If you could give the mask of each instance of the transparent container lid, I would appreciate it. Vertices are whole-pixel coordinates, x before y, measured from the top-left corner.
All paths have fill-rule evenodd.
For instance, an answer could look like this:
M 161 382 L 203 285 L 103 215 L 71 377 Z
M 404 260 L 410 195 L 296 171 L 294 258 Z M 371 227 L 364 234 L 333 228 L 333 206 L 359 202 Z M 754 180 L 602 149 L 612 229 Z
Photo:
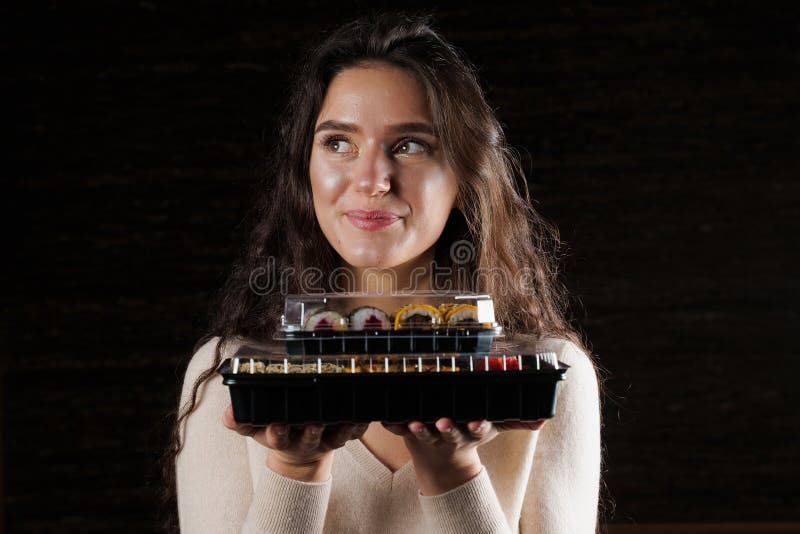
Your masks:
M 237 374 L 275 375 L 296 374 L 363 374 L 386 373 L 412 375 L 422 373 L 468 373 L 472 374 L 485 372 L 502 373 L 556 371 L 568 367 L 557 361 L 555 353 L 547 351 L 522 354 L 491 353 L 468 355 L 458 353 L 433 355 L 391 355 L 325 356 L 300 358 L 277 354 L 264 354 L 248 349 L 239 353 L 222 364 L 220 371 L 224 373 Z
M 332 293 L 312 295 L 287 295 L 279 335 L 275 339 L 282 339 L 280 333 L 315 332 L 344 332 L 449 329 L 494 330 L 497 336 L 501 330 L 495 319 L 493 298 L 485 294 L 468 294 L 453 292 L 414 292 L 410 293 L 375 294 L 355 293 Z
M 373 354 L 300 356 L 287 354 L 279 345 L 272 343 L 249 342 L 242 345 L 222 366 L 223 372 L 235 374 L 274 374 L 389 373 L 406 374 L 427 373 L 530 372 L 555 371 L 569 367 L 558 361 L 556 353 L 549 349 L 533 344 L 510 345 L 507 350 L 502 350 L 507 344 L 492 347 L 491 351 L 471 354 L 454 352 L 433 354 Z

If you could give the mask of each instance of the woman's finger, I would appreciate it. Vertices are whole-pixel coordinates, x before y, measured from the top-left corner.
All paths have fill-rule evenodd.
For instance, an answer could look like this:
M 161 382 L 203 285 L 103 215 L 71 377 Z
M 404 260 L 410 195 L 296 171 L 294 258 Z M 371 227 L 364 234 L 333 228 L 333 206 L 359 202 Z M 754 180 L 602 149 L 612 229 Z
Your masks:
M 258 427 L 253 426 L 236 422 L 233 413 L 233 409 L 230 404 L 223 414 L 222 420 L 225 427 L 238 433 L 244 436 L 253 436 L 258 431 Z
M 235 431 L 239 424 L 235 420 L 233 412 L 233 407 L 229 404 L 226 409 L 223 413 L 222 420 L 225 427 Z
M 314 424 L 309 424 L 304 427 L 300 440 L 299 445 L 300 450 L 307 452 L 315 451 L 319 446 L 324 428 L 322 425 Z
M 287 449 L 290 445 L 290 430 L 287 425 L 277 424 L 274 423 L 267 426 L 263 444 L 270 448 L 277 450 L 282 450 Z
M 323 432 L 322 442 L 331 449 L 341 448 L 348 440 L 350 440 L 356 425 L 348 423 L 327 427 Z
M 491 423 L 485 420 L 480 421 L 473 421 L 468 423 L 467 428 L 469 432 L 470 437 L 476 440 L 480 440 L 487 436 L 490 431 L 492 426 Z
M 464 435 L 455 423 L 451 420 L 447 418 L 443 418 L 438 420 L 437 420 L 435 425 L 437 430 L 438 430 L 442 440 L 449 443 L 457 444 L 464 441 Z
M 439 434 L 438 430 L 433 433 L 425 424 L 415 421 L 408 424 L 408 429 L 415 438 L 422 443 L 431 444 L 435 443 L 439 438 L 438 434 Z

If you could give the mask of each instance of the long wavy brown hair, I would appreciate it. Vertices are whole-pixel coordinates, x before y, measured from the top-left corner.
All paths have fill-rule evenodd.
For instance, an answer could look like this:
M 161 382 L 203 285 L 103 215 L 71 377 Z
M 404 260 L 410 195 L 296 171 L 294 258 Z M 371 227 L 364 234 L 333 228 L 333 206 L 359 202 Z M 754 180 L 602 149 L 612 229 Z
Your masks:
M 566 293 L 558 279 L 557 262 L 560 244 L 556 229 L 545 221 L 533 209 L 519 156 L 507 143 L 504 133 L 480 86 L 473 65 L 433 29 L 431 14 L 374 13 L 337 28 L 319 45 L 310 49 L 295 75 L 287 105 L 279 121 L 278 138 L 268 155 L 259 197 L 249 215 L 250 238 L 211 307 L 209 331 L 195 346 L 195 350 L 215 336 L 219 336 L 214 362 L 191 387 L 191 398 L 175 413 L 170 445 L 164 457 L 165 500 L 169 511 L 168 530 L 176 530 L 175 497 L 175 460 L 182 448 L 180 425 L 196 409 L 198 388 L 215 374 L 227 343 L 238 337 L 267 339 L 278 324 L 285 292 L 301 292 L 299 277 L 288 278 L 285 285 L 261 292 L 253 288 L 254 273 L 306 272 L 306 268 L 316 268 L 326 275 L 340 266 L 340 258 L 326 240 L 315 217 L 309 175 L 309 163 L 315 122 L 331 80 L 345 69 L 379 62 L 404 69 L 415 77 L 425 89 L 435 131 L 459 180 L 456 204 L 435 249 L 435 262 L 439 268 L 453 267 L 449 288 L 493 294 L 497 319 L 507 331 L 566 338 L 582 346 L 580 337 L 565 318 Z M 467 243 L 465 256 L 454 257 L 453 248 Z

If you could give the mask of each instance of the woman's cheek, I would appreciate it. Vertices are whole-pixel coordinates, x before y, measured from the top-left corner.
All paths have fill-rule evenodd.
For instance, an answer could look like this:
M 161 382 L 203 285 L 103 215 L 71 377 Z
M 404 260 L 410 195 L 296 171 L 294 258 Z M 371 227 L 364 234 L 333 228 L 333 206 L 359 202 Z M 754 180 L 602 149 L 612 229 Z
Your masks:
M 424 187 L 417 193 L 424 199 L 436 199 L 436 202 L 428 202 L 429 217 L 432 222 L 443 218 L 446 220 L 455 201 L 457 190 L 457 183 L 453 174 L 442 171 L 438 172 L 424 181 Z
M 310 170 L 312 191 L 314 196 L 315 204 L 319 204 L 320 201 L 330 203 L 334 202 L 347 190 L 347 184 L 346 171 L 336 166 L 313 162 Z
M 321 194 L 327 199 L 334 200 L 344 192 L 347 187 L 345 178 L 339 174 L 328 173 L 320 177 L 318 185 Z

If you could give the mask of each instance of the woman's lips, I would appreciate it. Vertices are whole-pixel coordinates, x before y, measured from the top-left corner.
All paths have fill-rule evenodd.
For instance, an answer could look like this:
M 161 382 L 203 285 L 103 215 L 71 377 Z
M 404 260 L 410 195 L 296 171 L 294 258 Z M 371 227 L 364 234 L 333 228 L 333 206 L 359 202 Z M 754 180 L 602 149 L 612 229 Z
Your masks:
M 372 231 L 379 230 L 388 226 L 401 219 L 401 217 L 391 212 L 380 210 L 351 210 L 344 213 L 353 226 L 362 230 Z

